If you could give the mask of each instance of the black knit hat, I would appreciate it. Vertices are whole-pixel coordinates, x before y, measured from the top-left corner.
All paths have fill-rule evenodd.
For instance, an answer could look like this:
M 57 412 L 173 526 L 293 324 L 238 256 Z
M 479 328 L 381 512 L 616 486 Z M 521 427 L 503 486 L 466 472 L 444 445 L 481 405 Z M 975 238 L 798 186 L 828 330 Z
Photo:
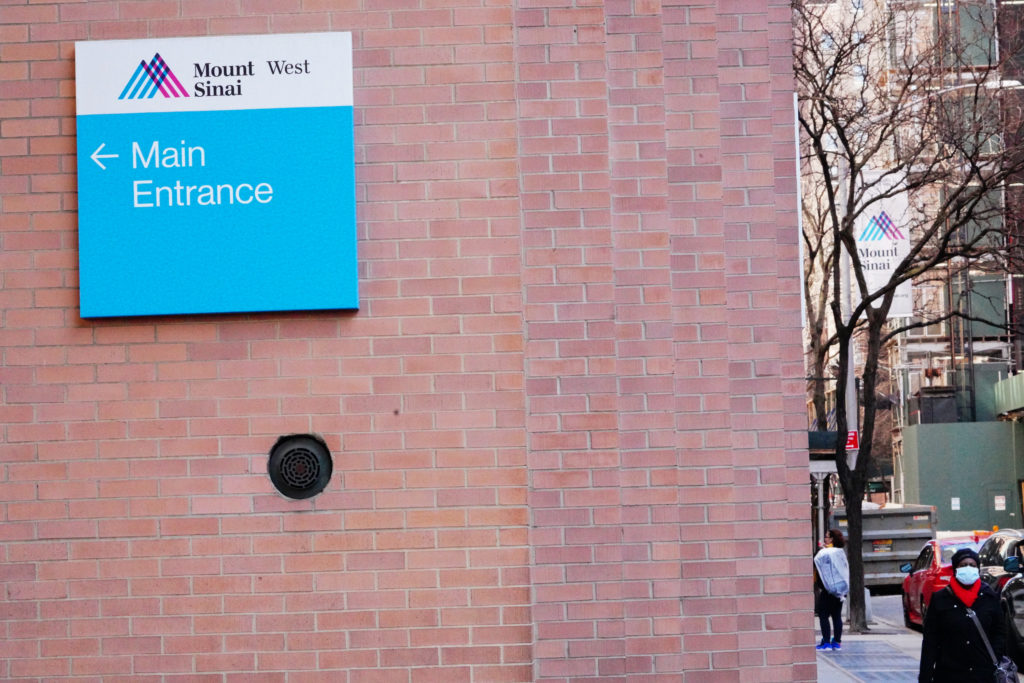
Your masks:
M 958 550 L 952 555 L 951 564 L 954 570 L 962 560 L 969 557 L 974 559 L 976 563 L 980 564 L 978 554 L 973 549 L 966 547 Z

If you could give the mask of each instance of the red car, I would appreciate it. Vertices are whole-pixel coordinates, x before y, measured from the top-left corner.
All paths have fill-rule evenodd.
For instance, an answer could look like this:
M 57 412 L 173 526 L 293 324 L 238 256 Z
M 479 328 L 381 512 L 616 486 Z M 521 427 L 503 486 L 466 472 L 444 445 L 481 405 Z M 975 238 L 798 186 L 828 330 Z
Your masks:
M 955 537 L 929 540 L 924 546 L 915 561 L 902 564 L 900 569 L 908 574 L 902 583 L 902 597 L 904 620 L 906 626 L 923 625 L 924 619 L 932 594 L 948 585 L 953 575 L 950 559 L 957 550 L 967 547 L 977 551 L 980 538 L 976 537 Z

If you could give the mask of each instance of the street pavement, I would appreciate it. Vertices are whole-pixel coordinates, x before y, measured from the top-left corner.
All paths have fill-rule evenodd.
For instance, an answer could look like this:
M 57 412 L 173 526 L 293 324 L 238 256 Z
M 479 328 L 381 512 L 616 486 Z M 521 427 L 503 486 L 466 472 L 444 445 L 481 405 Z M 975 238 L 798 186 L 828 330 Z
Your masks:
M 922 636 L 919 632 L 906 628 L 903 624 L 901 595 L 886 596 L 872 596 L 869 632 L 864 634 L 844 633 L 841 651 L 817 651 L 818 683 L 916 683 L 918 674 Z
M 875 596 L 871 598 L 872 618 L 869 624 L 869 632 L 864 634 L 844 632 L 841 651 L 818 651 L 817 656 L 819 683 L 917 683 L 922 635 L 903 626 L 901 596 L 890 596 Z

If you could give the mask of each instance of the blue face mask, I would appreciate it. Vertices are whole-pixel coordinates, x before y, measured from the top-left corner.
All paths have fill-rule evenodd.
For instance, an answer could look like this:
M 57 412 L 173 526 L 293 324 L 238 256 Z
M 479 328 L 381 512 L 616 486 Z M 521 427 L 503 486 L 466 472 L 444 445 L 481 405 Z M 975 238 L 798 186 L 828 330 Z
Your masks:
M 968 586 L 973 585 L 979 578 L 979 568 L 972 566 L 964 566 L 956 569 L 955 572 L 956 579 L 963 585 Z

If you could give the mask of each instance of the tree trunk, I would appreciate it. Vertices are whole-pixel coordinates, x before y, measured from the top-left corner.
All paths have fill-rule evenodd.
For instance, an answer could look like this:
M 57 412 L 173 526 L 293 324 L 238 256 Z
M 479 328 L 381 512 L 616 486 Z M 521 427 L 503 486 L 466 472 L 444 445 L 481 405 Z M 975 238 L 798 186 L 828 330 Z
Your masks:
M 864 579 L 862 509 L 862 493 L 857 495 L 856 491 L 863 491 L 863 476 L 858 473 L 851 471 L 848 490 L 844 489 L 848 526 L 847 553 L 850 566 L 849 631 L 856 633 L 861 633 L 867 630 L 866 611 L 864 596 L 865 583 Z
M 848 466 L 845 436 L 848 430 L 857 428 L 859 416 L 855 406 L 847 406 L 844 400 L 848 376 L 845 370 L 852 361 L 853 326 L 839 329 L 838 342 L 838 361 L 841 371 L 837 379 L 837 392 L 836 420 L 840 438 L 836 446 L 836 465 L 845 500 L 847 524 L 847 553 L 850 566 L 850 578 L 849 611 L 851 632 L 862 632 L 867 630 L 865 612 L 862 543 L 862 503 L 865 479 L 863 464 L 859 457 L 854 469 Z
M 820 375 L 816 375 L 816 379 L 814 379 L 814 389 L 812 395 L 812 399 L 813 409 L 816 420 L 816 431 L 828 431 L 828 414 L 826 400 L 825 380 Z M 813 371 L 817 373 L 825 370 L 822 363 L 820 367 L 817 363 Z
M 877 409 L 876 392 L 878 373 L 878 362 L 881 352 L 881 334 L 891 303 L 891 297 L 885 297 L 879 309 L 868 309 L 865 314 L 868 320 L 866 357 L 861 376 L 863 395 L 863 418 L 858 455 L 855 467 L 848 472 L 844 486 L 848 527 L 848 555 L 851 571 L 850 606 L 849 615 L 851 632 L 862 632 L 867 631 L 863 550 L 863 521 L 862 506 L 865 487 L 872 457 L 874 428 Z M 850 424 L 857 425 L 857 420 L 853 419 Z

